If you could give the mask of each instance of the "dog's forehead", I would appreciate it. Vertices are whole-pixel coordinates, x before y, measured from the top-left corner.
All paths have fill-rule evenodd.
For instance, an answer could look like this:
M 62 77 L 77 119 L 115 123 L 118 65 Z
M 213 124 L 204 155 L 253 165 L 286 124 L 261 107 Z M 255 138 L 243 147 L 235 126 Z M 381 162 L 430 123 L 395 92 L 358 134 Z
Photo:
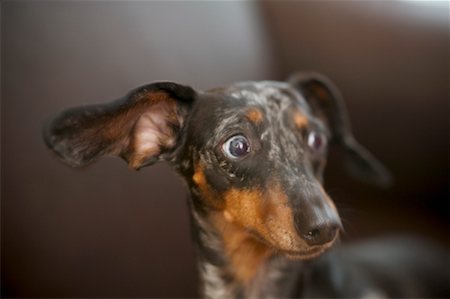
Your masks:
M 307 103 L 300 94 L 288 83 L 273 81 L 263 81 L 255 82 L 251 81 L 249 82 L 240 82 L 234 84 L 223 90 L 225 94 L 234 98 L 245 100 L 249 106 L 256 105 L 273 109 L 285 109 L 295 103 L 296 103 L 305 109 L 309 109 Z M 275 104 L 277 105 L 270 105 Z
M 254 137 L 260 139 L 271 152 L 282 152 L 277 149 L 280 145 L 292 148 L 292 153 L 300 153 L 294 149 L 298 140 L 297 134 L 301 126 L 305 126 L 311 118 L 310 109 L 305 100 L 291 85 L 283 82 L 269 81 L 261 81 L 259 82 L 241 82 L 225 87 L 213 89 L 207 92 L 211 96 L 206 98 L 198 106 L 199 115 L 208 115 L 207 122 L 198 123 L 198 119 L 207 119 L 204 117 L 196 118 L 195 130 L 201 130 L 205 128 L 210 128 L 208 136 L 204 137 L 206 145 L 214 145 L 230 133 L 235 134 L 240 131 L 247 132 L 252 131 Z
M 200 127 L 205 126 L 214 127 L 215 136 L 218 136 L 228 128 L 232 128 L 249 121 L 261 128 L 277 130 L 281 132 L 295 128 L 288 128 L 289 124 L 296 124 L 301 125 L 305 124 L 312 114 L 310 108 L 302 95 L 298 92 L 289 84 L 284 82 L 270 81 L 249 81 L 247 82 L 239 82 L 226 87 L 215 88 L 204 93 L 203 101 L 199 101 L 197 112 L 204 117 L 194 118 L 198 121 L 199 118 L 203 119 L 207 115 L 208 123 L 203 123 Z
M 212 93 L 223 97 L 225 106 L 231 100 L 241 108 L 244 106 L 255 106 L 263 108 L 266 110 L 275 110 L 277 111 L 284 110 L 290 107 L 294 104 L 300 109 L 304 110 L 307 114 L 310 110 L 309 106 L 301 94 L 288 83 L 275 81 L 247 81 L 243 82 L 240 82 L 224 87 L 217 88 L 209 90 L 208 93 Z
M 241 134 L 248 138 L 257 152 L 253 159 L 248 159 L 244 167 L 259 167 L 275 169 L 281 173 L 288 168 L 290 173 L 301 170 L 299 162 L 303 160 L 305 142 L 302 135 L 306 127 L 316 122 L 307 103 L 303 96 L 287 83 L 270 81 L 260 82 L 240 82 L 227 87 L 218 88 L 208 91 L 203 99 L 197 106 L 195 121 L 191 126 L 193 135 L 197 136 L 195 140 L 199 141 L 200 148 L 219 150 L 226 140 L 235 134 Z M 252 177 L 255 182 L 260 178 L 262 183 L 267 177 L 264 171 L 260 173 L 253 173 Z M 295 181 L 285 180 L 288 186 L 292 185 Z M 209 159 L 209 153 L 205 154 L 205 159 Z M 202 134 L 193 134 L 201 130 Z M 293 180 L 297 177 L 292 175 Z

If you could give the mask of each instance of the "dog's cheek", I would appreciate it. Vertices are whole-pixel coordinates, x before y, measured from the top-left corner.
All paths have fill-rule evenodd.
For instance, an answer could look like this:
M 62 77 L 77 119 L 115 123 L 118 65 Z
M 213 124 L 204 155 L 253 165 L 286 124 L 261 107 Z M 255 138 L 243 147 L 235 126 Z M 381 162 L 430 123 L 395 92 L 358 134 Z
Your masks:
M 208 168 L 201 163 L 199 163 L 195 166 L 195 170 L 192 177 L 192 181 L 194 185 L 195 190 L 197 190 L 199 194 L 201 199 L 205 205 L 211 208 L 222 210 L 224 207 L 223 193 L 230 188 L 228 182 L 224 179 L 222 174 L 218 173 L 212 169 Z
M 217 170 L 210 168 L 206 168 L 205 170 L 204 168 L 204 173 L 207 180 L 210 185 L 218 194 L 222 194 L 224 193 L 231 188 L 231 184 L 229 180 L 221 173 L 220 174 Z
M 313 172 L 316 178 L 321 182 L 323 181 L 323 176 L 326 164 L 326 160 L 325 157 L 313 162 Z

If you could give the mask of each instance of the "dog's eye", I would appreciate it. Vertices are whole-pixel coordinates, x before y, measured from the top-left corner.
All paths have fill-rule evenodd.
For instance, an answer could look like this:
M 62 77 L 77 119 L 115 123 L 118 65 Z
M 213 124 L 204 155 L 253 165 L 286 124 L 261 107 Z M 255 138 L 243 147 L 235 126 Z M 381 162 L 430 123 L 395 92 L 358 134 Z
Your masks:
M 320 153 L 325 149 L 327 142 L 326 136 L 325 135 L 315 131 L 313 131 L 309 133 L 307 141 L 308 146 L 313 150 Z
M 237 135 L 230 138 L 222 145 L 222 149 L 224 153 L 227 157 L 232 159 L 241 158 L 248 154 L 250 151 L 250 145 L 246 137 L 242 135 Z

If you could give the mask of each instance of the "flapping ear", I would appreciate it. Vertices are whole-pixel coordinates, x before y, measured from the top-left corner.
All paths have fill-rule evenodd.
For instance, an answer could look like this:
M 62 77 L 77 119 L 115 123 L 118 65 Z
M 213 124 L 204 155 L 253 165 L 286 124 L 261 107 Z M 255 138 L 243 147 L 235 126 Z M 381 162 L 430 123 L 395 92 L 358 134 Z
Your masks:
M 169 82 L 159 82 L 150 84 L 137 88 L 124 97 L 111 103 L 74 108 L 64 111 L 47 125 L 44 130 L 44 138 L 48 147 L 54 151 L 63 161 L 74 167 L 79 167 L 87 165 L 105 155 L 112 155 L 119 156 L 126 160 L 132 168 L 138 169 L 158 161 L 170 158 L 181 138 L 180 134 L 196 94 L 192 88 Z
M 302 72 L 293 75 L 289 78 L 289 82 L 303 95 L 315 115 L 324 121 L 332 135 L 331 143 L 342 147 L 345 151 L 348 171 L 354 177 L 381 187 L 387 187 L 391 182 L 391 176 L 388 170 L 367 150 L 356 141 L 353 135 L 346 108 L 340 92 L 330 80 L 320 74 L 309 72 Z

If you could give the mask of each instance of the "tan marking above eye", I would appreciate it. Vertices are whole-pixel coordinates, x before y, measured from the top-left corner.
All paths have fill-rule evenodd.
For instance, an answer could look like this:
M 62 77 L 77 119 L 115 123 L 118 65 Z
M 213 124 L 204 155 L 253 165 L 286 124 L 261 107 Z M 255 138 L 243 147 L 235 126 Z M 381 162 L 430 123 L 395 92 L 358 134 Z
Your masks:
M 294 123 L 297 128 L 300 129 L 307 127 L 308 123 L 308 118 L 300 112 L 299 111 L 295 111 L 293 117 Z
M 253 107 L 248 110 L 247 111 L 245 115 L 247 118 L 248 119 L 255 124 L 259 124 L 262 122 L 263 118 L 263 114 L 261 110 L 255 107 Z

